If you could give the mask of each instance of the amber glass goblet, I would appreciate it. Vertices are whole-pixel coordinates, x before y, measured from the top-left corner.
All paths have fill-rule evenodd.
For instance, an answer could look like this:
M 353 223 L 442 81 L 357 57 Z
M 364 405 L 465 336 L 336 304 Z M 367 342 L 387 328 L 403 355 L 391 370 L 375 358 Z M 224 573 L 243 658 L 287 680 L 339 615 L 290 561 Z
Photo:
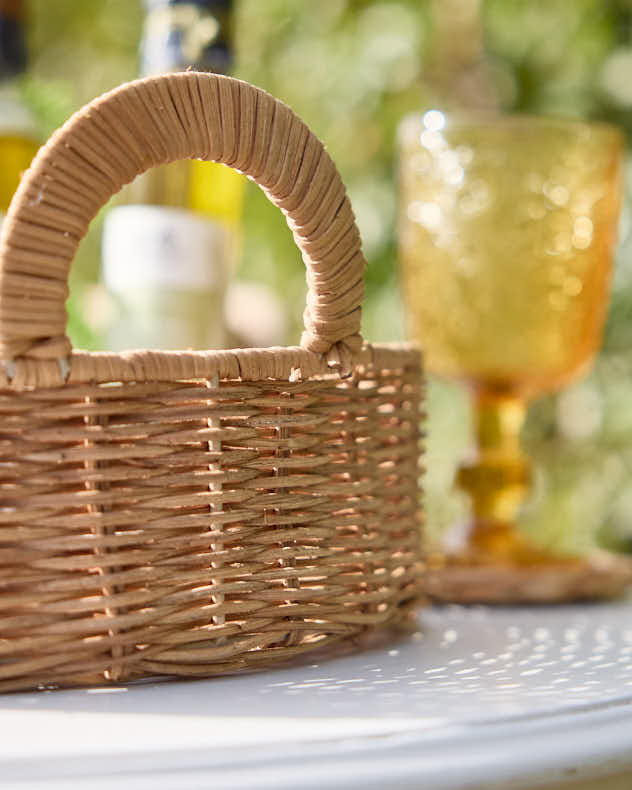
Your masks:
M 623 140 L 619 131 L 609 125 L 515 116 L 449 117 L 435 110 L 405 119 L 400 131 L 400 258 L 404 297 L 410 334 L 422 344 L 428 371 L 466 384 L 473 396 L 477 445 L 475 460 L 460 465 L 456 483 L 471 498 L 472 516 L 465 544 L 458 554 L 442 559 L 453 575 L 442 577 L 447 589 L 457 576 L 461 580 L 446 597 L 487 600 L 580 597 L 591 585 L 585 560 L 551 554 L 529 543 L 515 523 L 531 484 L 530 462 L 521 448 L 520 435 L 529 398 L 556 390 L 586 370 L 599 348 L 606 306 L 621 198 Z M 551 578 L 558 578 L 558 594 L 552 593 Z M 518 578 L 514 571 L 531 569 Z

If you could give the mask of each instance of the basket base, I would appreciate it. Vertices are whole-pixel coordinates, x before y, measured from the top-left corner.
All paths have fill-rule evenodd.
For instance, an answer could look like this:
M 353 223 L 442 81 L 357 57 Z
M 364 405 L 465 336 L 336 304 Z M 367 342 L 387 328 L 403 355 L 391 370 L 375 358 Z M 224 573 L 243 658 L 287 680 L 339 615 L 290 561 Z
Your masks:
M 632 581 L 632 559 L 607 552 L 598 552 L 586 558 L 566 559 L 533 565 L 497 565 L 469 564 L 462 558 L 448 555 L 435 562 L 430 561 L 424 579 L 424 590 L 428 597 L 435 601 L 468 604 L 558 603 L 574 601 L 607 599 L 619 596 Z

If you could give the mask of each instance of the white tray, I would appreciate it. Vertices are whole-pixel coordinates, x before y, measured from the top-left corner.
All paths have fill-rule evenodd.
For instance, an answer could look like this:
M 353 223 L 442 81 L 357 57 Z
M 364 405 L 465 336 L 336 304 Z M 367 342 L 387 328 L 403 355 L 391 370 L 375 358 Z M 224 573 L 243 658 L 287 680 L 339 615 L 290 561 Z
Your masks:
M 632 788 L 632 601 L 586 606 L 527 608 L 446 607 L 420 611 L 418 630 L 358 653 L 247 676 L 200 681 L 157 683 L 112 688 L 5 695 L 0 697 L 0 774 L 2 786 L 25 788 L 128 788 L 153 790 L 306 788 L 467 790 L 517 789 L 601 777 L 600 787 Z M 602 779 L 615 773 L 627 776 L 608 786 Z

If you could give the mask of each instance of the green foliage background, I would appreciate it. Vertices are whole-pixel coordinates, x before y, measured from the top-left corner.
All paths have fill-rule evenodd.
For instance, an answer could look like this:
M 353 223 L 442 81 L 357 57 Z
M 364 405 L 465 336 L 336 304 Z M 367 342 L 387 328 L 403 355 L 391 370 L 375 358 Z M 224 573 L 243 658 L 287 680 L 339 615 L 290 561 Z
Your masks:
M 460 57 L 444 31 L 439 38 L 432 0 L 240 0 L 236 18 L 237 75 L 264 88 L 290 104 L 326 143 L 348 186 L 369 261 L 364 332 L 369 340 L 401 339 L 404 332 L 396 269 L 396 191 L 394 173 L 397 127 L 403 115 L 449 101 L 432 84 L 427 64 L 443 51 L 443 64 Z M 632 550 L 632 489 L 629 485 L 632 440 L 632 274 L 627 201 L 604 348 L 590 376 L 561 395 L 542 399 L 531 408 L 525 439 L 538 467 L 534 495 L 524 514 L 524 527 L 541 542 L 582 550 L 597 542 Z M 632 134 L 632 0 L 484 0 L 481 5 L 483 38 L 491 90 L 504 110 L 612 120 Z M 141 0 L 30 0 L 31 68 L 25 88 L 45 136 L 90 98 L 136 75 L 142 13 Z M 303 267 L 282 217 L 255 187 L 249 187 L 246 204 L 244 253 L 240 276 L 268 283 L 282 295 L 291 317 L 291 341 L 298 336 L 305 287 Z M 465 394 L 451 384 L 430 382 L 427 496 L 430 531 L 436 533 L 464 514 L 464 503 L 450 491 L 454 467 L 469 441 L 469 419 Z M 99 338 L 87 328 L 82 297 L 88 285 L 97 279 L 99 263 L 99 221 L 83 244 L 72 275 L 72 335 L 77 346 L 98 347 Z M 458 13 L 459 0 L 449 0 Z

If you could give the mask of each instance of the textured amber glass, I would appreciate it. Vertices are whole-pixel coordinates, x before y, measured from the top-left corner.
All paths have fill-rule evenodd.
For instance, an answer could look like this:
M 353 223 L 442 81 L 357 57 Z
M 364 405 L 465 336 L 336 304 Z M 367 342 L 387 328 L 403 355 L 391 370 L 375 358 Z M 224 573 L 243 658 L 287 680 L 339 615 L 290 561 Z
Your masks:
M 477 455 L 459 468 L 456 484 L 471 496 L 472 517 L 467 556 L 479 562 L 541 562 L 544 555 L 525 543 L 514 524 L 531 483 L 530 465 L 520 446 L 519 437 L 528 398 L 559 387 L 588 364 L 599 346 L 606 307 L 621 195 L 623 139 L 618 130 L 607 125 L 520 117 L 449 118 L 437 110 L 407 118 L 400 129 L 400 259 L 409 333 L 422 344 L 428 371 L 467 383 L 474 392 Z
M 400 253 L 410 333 L 424 346 L 428 368 L 438 374 L 471 382 L 484 389 L 534 394 L 557 387 L 582 367 L 598 349 L 606 305 L 620 197 L 622 138 L 617 129 L 604 125 L 507 116 L 487 119 L 451 119 L 435 111 L 408 118 L 401 127 L 401 200 Z

